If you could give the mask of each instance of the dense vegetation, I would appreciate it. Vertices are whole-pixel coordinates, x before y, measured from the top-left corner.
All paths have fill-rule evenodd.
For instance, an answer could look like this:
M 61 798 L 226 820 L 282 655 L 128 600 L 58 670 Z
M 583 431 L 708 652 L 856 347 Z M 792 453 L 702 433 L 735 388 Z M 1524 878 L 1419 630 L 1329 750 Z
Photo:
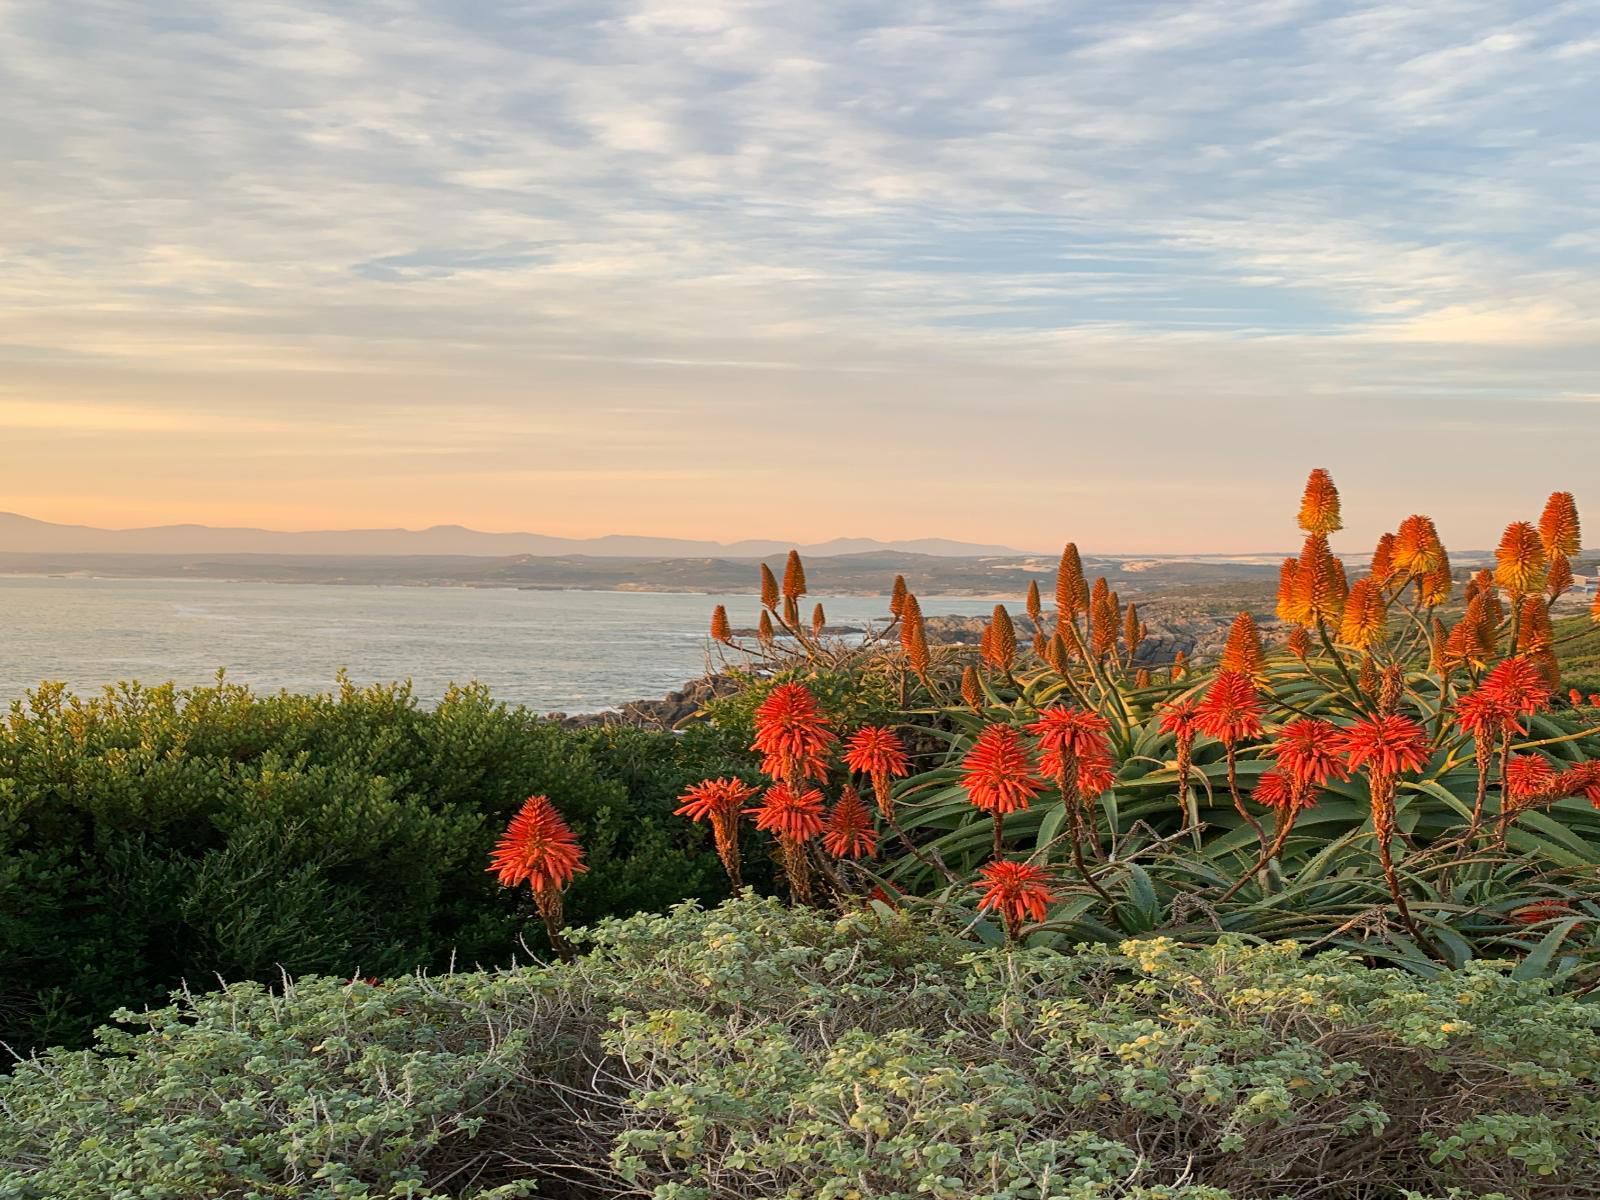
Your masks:
M 0 752 L 0 1018 L 24 1045 L 76 1039 L 115 1002 L 146 1003 L 177 980 L 254 979 L 125 1021 L 148 1032 L 101 1030 L 99 1050 L 29 1059 L 0 1088 L 0 1200 L 287 1196 L 304 1198 L 598 1196 L 1198 1200 L 1600 1197 L 1600 1007 L 1587 998 L 1600 981 L 1600 709 L 1563 677 L 1562 653 L 1587 646 L 1590 626 L 1553 623 L 1581 539 L 1570 494 L 1505 531 L 1494 568 L 1458 579 L 1428 517 L 1408 516 L 1352 582 L 1329 540 L 1342 524 L 1332 479 L 1314 472 L 1298 515 L 1305 548 L 1281 567 L 1278 645 L 1241 613 L 1218 663 L 1150 660 L 1138 611 L 1063 553 L 1051 612 L 1029 586 L 1030 646 L 998 605 L 977 650 L 930 646 L 917 599 L 897 580 L 888 624 L 858 642 L 829 639 L 821 606 L 803 621 L 804 565 L 792 555 L 782 582 L 763 565 L 757 635 L 740 641 L 720 607 L 710 629 L 746 685 L 682 735 L 566 731 L 466 688 L 425 712 L 400 687 L 259 698 L 239 688 L 119 690 L 86 702 L 47 688 L 14 709 Z M 778 881 L 790 907 L 750 895 L 716 909 L 608 923 L 575 955 L 567 924 Z M 509 961 L 520 941 L 561 964 L 415 976 L 413 969 Z
M 44 686 L 0 725 L 0 1040 L 12 1046 L 81 1045 L 115 1007 L 161 1002 L 175 986 L 213 987 L 218 979 L 275 981 L 282 972 L 381 977 L 422 967 L 510 963 L 525 930 L 534 953 L 543 948 L 526 896 L 503 891 L 485 869 L 487 851 L 506 817 L 531 791 L 558 794 L 595 867 L 571 893 L 569 908 L 578 921 L 727 894 L 715 858 L 671 812 L 684 785 L 706 773 L 732 769 L 726 737 L 707 727 L 680 738 L 631 730 L 570 731 L 494 702 L 479 688 L 455 690 L 433 709 L 420 708 L 404 687 L 344 688 L 334 696 L 262 695 L 223 683 L 194 690 L 125 687 L 86 699 Z
M 929 645 L 917 598 L 896 581 L 890 626 L 860 647 L 832 643 L 801 613 L 805 569 L 795 556 L 782 581 L 763 569 L 758 636 L 739 640 L 719 609 L 711 634 L 751 665 L 752 687 L 717 710 L 728 727 L 746 727 L 772 784 L 748 812 L 773 835 L 794 896 L 807 895 L 819 875 L 835 893 L 878 891 L 908 904 L 960 912 L 977 936 L 1058 947 L 1160 934 L 1198 945 L 1228 934 L 1346 949 L 1426 975 L 1479 958 L 1518 958 L 1523 974 L 1548 973 L 1581 988 L 1600 984 L 1600 711 L 1562 679 L 1564 654 L 1587 646 L 1592 619 L 1555 625 L 1550 612 L 1569 586 L 1581 535 L 1571 494 L 1552 494 L 1539 520 L 1508 525 L 1492 568 L 1458 577 L 1430 519 L 1418 513 L 1384 536 L 1357 574 L 1331 548 L 1342 517 L 1331 478 L 1314 471 L 1297 515 L 1305 546 L 1282 564 L 1276 610 L 1287 636 L 1271 645 L 1248 613 L 1239 614 L 1218 662 L 1152 661 L 1136 605 L 1121 603 L 1104 579 L 1087 582 L 1075 546 L 1063 552 L 1049 609 L 1037 585 L 1023 599 L 1034 638 L 1022 644 L 1009 609 L 997 604 L 978 650 Z M 880 716 L 886 691 L 898 711 Z
M 106 1034 L 99 1052 L 53 1053 L 0 1082 L 0 1196 L 6 1200 L 494 1198 L 636 1196 L 673 1200 L 824 1197 L 833 1200 L 1226 1200 L 1595 1196 L 1600 1157 L 1593 1126 L 1600 1111 L 1600 1008 L 1480 965 L 1431 980 L 1361 966 L 1340 952 L 1304 959 L 1295 948 L 1226 943 L 1191 951 L 1162 938 L 1076 954 L 985 948 L 878 907 L 842 918 L 750 899 L 717 910 L 606 924 L 575 964 L 367 984 L 308 978 L 273 993 L 253 984 L 192 998 L 136 1019 L 142 1032 Z

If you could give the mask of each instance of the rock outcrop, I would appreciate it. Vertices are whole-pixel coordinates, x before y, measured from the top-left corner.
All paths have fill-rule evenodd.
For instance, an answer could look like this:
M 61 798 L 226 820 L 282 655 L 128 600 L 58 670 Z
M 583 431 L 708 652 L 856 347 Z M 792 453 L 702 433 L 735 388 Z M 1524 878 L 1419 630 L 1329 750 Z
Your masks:
M 617 710 L 573 715 L 557 712 L 547 714 L 547 719 L 560 722 L 564 727 L 576 729 L 613 725 L 662 731 L 677 729 L 694 722 L 707 701 L 736 691 L 739 685 L 731 676 L 718 674 L 691 681 L 681 689 L 670 692 L 660 699 L 630 701 Z

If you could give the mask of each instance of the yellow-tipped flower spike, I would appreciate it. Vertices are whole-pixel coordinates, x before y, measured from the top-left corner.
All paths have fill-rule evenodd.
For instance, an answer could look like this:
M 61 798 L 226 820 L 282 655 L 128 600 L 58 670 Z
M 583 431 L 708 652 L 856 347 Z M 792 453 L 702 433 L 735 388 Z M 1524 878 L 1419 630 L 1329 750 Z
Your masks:
M 1306 485 L 1299 513 L 1299 526 L 1304 532 L 1328 534 L 1342 529 L 1339 495 L 1327 470 L 1318 468 L 1312 471 Z
M 1369 578 L 1360 578 L 1352 587 L 1343 612 L 1338 637 L 1341 643 L 1363 650 L 1368 649 L 1381 640 L 1385 630 L 1387 613 L 1382 590 Z
M 1529 522 L 1512 522 L 1505 530 L 1496 553 L 1495 580 L 1507 591 L 1516 597 L 1541 590 L 1548 565 L 1537 530 Z
M 786 599 L 797 600 L 807 593 L 807 584 L 804 569 L 800 556 L 796 550 L 791 549 L 788 556 L 783 583 L 783 594 Z
M 1422 576 L 1420 585 L 1421 601 L 1425 607 L 1436 607 L 1447 602 L 1450 598 L 1452 589 L 1452 576 L 1447 554 L 1440 547 L 1440 564 Z
M 1394 557 L 1397 539 L 1395 533 L 1385 533 L 1380 537 L 1371 559 L 1370 575 L 1376 587 L 1384 587 L 1390 582 L 1396 571 Z
M 1014 667 L 1017 648 L 1017 644 L 1014 625 L 1005 606 L 997 604 L 994 608 L 990 625 L 992 633 L 991 644 L 991 661 L 997 670 L 1008 673 Z
M 1234 619 L 1220 660 L 1219 669 L 1224 672 L 1231 672 L 1255 677 L 1261 674 L 1265 665 L 1265 658 L 1258 627 L 1250 613 L 1242 611 Z
M 1395 572 L 1404 575 L 1421 575 L 1438 567 L 1443 556 L 1443 548 L 1432 519 L 1422 514 L 1413 514 L 1402 522 L 1396 535 L 1392 553 L 1392 564 Z
M 1320 622 L 1336 626 L 1341 619 L 1344 600 L 1344 576 L 1342 567 L 1331 552 L 1325 534 L 1308 534 L 1295 576 L 1297 609 L 1302 613 L 1301 623 L 1309 627 Z
M 1026 611 L 1030 619 L 1037 625 L 1042 617 L 1042 602 L 1037 581 L 1029 580 L 1026 596 Z
M 978 673 L 975 667 L 968 665 L 963 670 L 961 685 L 961 693 L 963 700 L 974 713 L 981 713 L 984 708 L 984 699 Z
M 1276 614 L 1280 620 L 1292 624 L 1303 624 L 1306 618 L 1306 613 L 1299 600 L 1298 581 L 1299 560 L 1293 557 L 1284 559 L 1281 565 L 1277 593 Z
M 1068 543 L 1063 551 L 1058 569 L 1056 585 L 1056 605 L 1060 618 L 1069 619 L 1089 610 L 1090 594 L 1085 578 L 1079 553 L 1075 544 Z
M 919 603 L 915 595 L 908 592 L 902 602 L 900 638 L 902 649 L 909 653 L 915 631 L 922 628 L 923 620 Z
M 1545 582 L 1545 594 L 1552 600 L 1558 599 L 1574 584 L 1570 561 L 1564 553 L 1557 552 L 1551 559 Z
M 1558 555 L 1570 557 L 1578 555 L 1581 551 L 1581 534 L 1577 509 L 1573 495 L 1569 492 L 1556 492 L 1551 494 L 1542 513 L 1539 525 L 1541 541 L 1547 557 L 1553 558 Z
M 714 609 L 711 620 L 710 631 L 711 638 L 720 643 L 729 644 L 733 641 L 731 627 L 725 606 L 718 604 Z

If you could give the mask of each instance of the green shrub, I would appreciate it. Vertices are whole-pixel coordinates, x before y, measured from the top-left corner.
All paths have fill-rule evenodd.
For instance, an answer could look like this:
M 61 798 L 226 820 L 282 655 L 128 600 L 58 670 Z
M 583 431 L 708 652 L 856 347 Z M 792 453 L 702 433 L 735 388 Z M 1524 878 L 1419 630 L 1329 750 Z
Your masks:
M 86 700 L 45 685 L 0 726 L 0 1040 L 17 1047 L 85 1043 L 93 1027 L 119 1005 L 155 1003 L 183 981 L 202 988 L 218 978 L 272 980 L 282 972 L 380 976 L 449 964 L 507 963 L 522 932 L 537 952 L 543 935 L 525 893 L 502 892 L 485 869 L 489 847 L 518 803 L 536 791 L 555 797 L 585 845 L 592 869 L 574 888 L 567 907 L 577 921 L 725 894 L 720 869 L 701 832 L 671 814 L 678 775 L 723 769 L 724 743 L 658 734 L 578 734 L 494 702 L 481 687 L 455 689 L 434 709 L 421 709 L 404 686 L 342 687 L 335 696 L 261 695 L 221 682 L 193 690 L 127 685 Z
M 451 1197 L 638 1195 L 671 1200 L 820 1197 L 861 1200 L 1232 1200 L 1503 1197 L 1547 1200 L 1596 1194 L 1600 1007 L 1481 965 L 1428 980 L 1362 966 L 1341 952 L 1305 959 L 1294 945 L 1182 948 L 1160 938 L 1077 954 L 983 948 L 881 908 L 840 919 L 747 899 L 718 909 L 608 922 L 587 938 L 593 949 L 575 964 L 364 985 L 305 979 L 274 995 L 253 984 L 195 997 L 137 1019 L 141 1032 L 104 1032 L 97 1052 L 53 1052 L 0 1081 L 0 1194 L 3 1200 Z

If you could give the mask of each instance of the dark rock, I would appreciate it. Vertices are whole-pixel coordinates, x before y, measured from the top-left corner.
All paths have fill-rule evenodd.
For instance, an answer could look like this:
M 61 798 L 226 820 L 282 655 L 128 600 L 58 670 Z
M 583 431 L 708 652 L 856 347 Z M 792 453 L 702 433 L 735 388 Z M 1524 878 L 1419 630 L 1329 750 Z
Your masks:
M 547 718 L 571 729 L 616 726 L 664 731 L 677 729 L 701 719 L 701 710 L 709 700 L 736 692 L 740 685 L 732 676 L 718 674 L 692 681 L 659 699 L 630 701 L 617 710 L 584 714 L 550 713 Z

